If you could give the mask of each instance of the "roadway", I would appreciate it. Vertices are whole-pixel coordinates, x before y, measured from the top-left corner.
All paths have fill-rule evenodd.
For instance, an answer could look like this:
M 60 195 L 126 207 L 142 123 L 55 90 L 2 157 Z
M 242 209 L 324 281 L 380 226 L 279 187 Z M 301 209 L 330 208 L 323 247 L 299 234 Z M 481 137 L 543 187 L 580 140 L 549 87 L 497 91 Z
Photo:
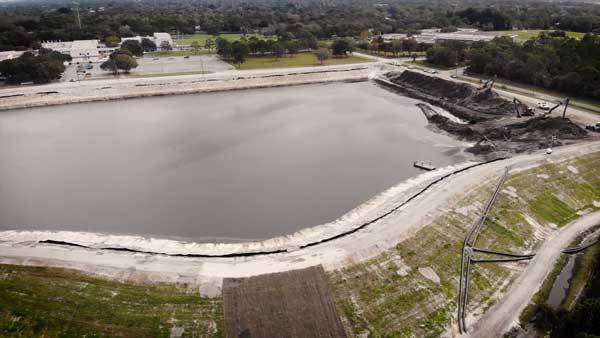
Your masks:
M 413 71 L 420 71 L 427 75 L 441 78 L 446 80 L 478 86 L 480 79 L 463 75 L 464 71 L 466 67 L 461 67 L 457 69 L 442 70 L 433 68 L 429 68 L 421 65 L 416 66 L 412 65 L 405 64 L 413 58 L 385 58 L 357 52 L 354 52 L 354 54 L 385 64 L 404 67 L 414 67 Z M 529 89 L 524 87 L 520 87 L 513 84 L 496 84 L 492 89 L 501 96 L 511 101 L 515 98 L 532 107 L 536 107 L 538 102 L 543 101 L 554 103 L 562 102 L 567 97 L 559 96 L 554 96 L 548 93 L 533 92 Z M 584 103 L 573 100 L 571 102 L 582 108 L 578 108 L 571 104 L 567 110 L 567 116 L 576 123 L 583 126 L 594 124 L 600 121 L 600 106 L 594 106 L 588 103 Z M 552 116 L 561 116 L 563 109 L 562 105 L 552 113 Z M 426 58 L 422 57 L 417 60 L 423 60 Z M 438 71 L 434 74 L 429 71 Z M 591 112 L 595 111 L 599 113 Z
M 564 249 L 582 233 L 586 230 L 600 224 L 600 211 L 583 216 L 557 231 L 551 239 L 546 240 L 536 252 L 535 256 L 529 263 L 526 268 L 517 278 L 501 300 L 489 309 L 485 313 L 477 322 L 474 328 L 468 333 L 459 337 L 500 337 L 513 326 L 518 325 L 518 319 L 520 315 L 540 287 Z

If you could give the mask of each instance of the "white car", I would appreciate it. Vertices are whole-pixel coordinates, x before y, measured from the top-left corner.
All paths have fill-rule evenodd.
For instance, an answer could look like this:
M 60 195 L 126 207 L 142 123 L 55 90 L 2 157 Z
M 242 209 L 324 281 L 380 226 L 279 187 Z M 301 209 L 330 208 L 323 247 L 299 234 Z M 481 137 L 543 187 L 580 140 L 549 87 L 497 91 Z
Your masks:
M 537 105 L 537 107 L 543 110 L 548 110 L 550 109 L 550 105 L 546 102 L 538 102 Z

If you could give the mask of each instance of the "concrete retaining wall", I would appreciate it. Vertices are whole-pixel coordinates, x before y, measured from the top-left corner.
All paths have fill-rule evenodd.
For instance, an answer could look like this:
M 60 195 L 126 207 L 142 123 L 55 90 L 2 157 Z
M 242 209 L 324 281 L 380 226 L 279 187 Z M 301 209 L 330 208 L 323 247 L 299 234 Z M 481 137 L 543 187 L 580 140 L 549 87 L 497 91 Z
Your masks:
M 112 100 L 142 97 L 183 94 L 272 87 L 346 81 L 360 81 L 367 80 L 372 70 L 369 66 L 347 67 L 318 70 L 312 70 L 257 72 L 236 72 L 223 74 L 184 76 L 114 80 L 85 81 L 81 83 L 62 83 L 31 87 L 14 88 L 0 91 L 0 110 L 6 110 L 73 103 Z

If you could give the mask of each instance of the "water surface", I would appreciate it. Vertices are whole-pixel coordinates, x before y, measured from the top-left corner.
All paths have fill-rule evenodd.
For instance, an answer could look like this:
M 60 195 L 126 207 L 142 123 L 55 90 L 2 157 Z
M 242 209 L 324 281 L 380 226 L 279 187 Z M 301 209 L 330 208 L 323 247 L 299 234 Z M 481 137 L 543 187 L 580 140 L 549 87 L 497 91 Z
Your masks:
M 435 165 L 441 166 L 465 160 L 462 143 L 426 128 L 426 119 L 415 105 L 418 101 L 388 91 L 369 82 L 358 83 L 315 85 L 191 95 L 148 98 L 47 107 L 0 113 L 0 230 L 21 229 L 73 230 L 226 241 L 245 239 L 261 239 L 293 232 L 302 228 L 331 221 L 389 187 L 418 173 L 411 163 L 417 160 L 432 160 Z

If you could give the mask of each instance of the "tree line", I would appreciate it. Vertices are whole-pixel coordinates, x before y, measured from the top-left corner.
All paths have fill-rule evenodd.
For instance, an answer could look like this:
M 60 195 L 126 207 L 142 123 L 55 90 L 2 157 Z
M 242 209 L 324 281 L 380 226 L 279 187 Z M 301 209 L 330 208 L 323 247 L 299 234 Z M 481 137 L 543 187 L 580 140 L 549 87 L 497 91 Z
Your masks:
M 243 37 L 242 39 L 234 41 L 230 41 L 224 38 L 217 37 L 215 45 L 217 54 L 223 59 L 239 65 L 245 62 L 246 58 L 251 55 L 260 56 L 273 56 L 278 58 L 288 54 L 292 56 L 301 51 L 315 50 L 318 46 L 316 40 L 306 39 L 301 40 L 279 39 L 260 39 L 255 36 L 248 38 Z M 347 39 L 335 39 L 331 45 L 331 54 L 335 56 L 346 56 L 352 52 L 353 46 L 352 42 Z M 329 58 L 329 50 L 322 49 L 316 51 L 317 57 L 321 62 Z
M 600 36 L 589 34 L 585 35 L 581 40 L 565 37 L 563 32 L 543 32 L 538 37 L 530 39 L 522 44 L 508 37 L 498 37 L 490 42 L 477 42 L 470 44 L 459 42 L 445 42 L 437 44 L 427 51 L 427 63 L 449 67 L 463 64 L 467 66 L 466 71 L 470 73 L 501 78 L 554 90 L 579 96 L 583 96 L 600 99 Z
M 363 50 L 378 54 L 388 55 L 390 54 L 396 57 L 403 55 L 413 55 L 413 53 L 418 51 L 422 52 L 427 50 L 430 47 L 426 44 L 417 42 L 413 37 L 409 37 L 402 39 L 398 39 L 390 41 L 386 41 L 380 36 L 369 40 L 366 36 L 361 37 L 361 41 L 356 44 L 356 47 Z
M 496 38 L 489 43 L 479 43 L 472 45 L 468 53 L 467 71 L 488 76 L 496 76 L 519 82 L 581 96 L 585 96 L 600 99 L 600 37 L 595 35 L 587 35 L 581 40 L 563 37 L 555 37 L 542 33 L 539 37 L 529 40 L 522 44 L 518 43 L 507 37 Z
M 375 33 L 409 33 L 432 27 L 474 27 L 497 30 L 514 28 L 541 29 L 559 28 L 583 32 L 600 31 L 600 5 L 588 3 L 572 3 L 505 0 L 481 0 L 474 6 L 470 0 L 459 0 L 450 5 L 436 1 L 391 0 L 381 4 L 356 0 L 321 0 L 287 1 L 269 0 L 237 2 L 234 7 L 230 1 L 189 0 L 167 1 L 111 1 L 89 0 L 80 11 L 81 29 L 76 22 L 74 10 L 62 1 L 31 1 L 0 4 L 0 50 L 38 48 L 41 40 L 55 40 L 96 39 L 105 41 L 109 37 L 127 37 L 161 32 L 192 34 L 198 29 L 213 35 L 222 32 L 254 32 L 274 36 L 286 36 L 292 39 L 322 39 L 334 36 L 359 36 L 361 32 L 369 30 Z
M 41 83 L 46 83 L 59 78 L 65 70 L 64 62 L 71 60 L 70 56 L 51 50 L 41 48 L 36 56 L 33 52 L 26 52 L 17 58 L 5 60 L 0 63 L 0 72 L 7 83 L 14 83 L 16 84 L 28 82 Z

